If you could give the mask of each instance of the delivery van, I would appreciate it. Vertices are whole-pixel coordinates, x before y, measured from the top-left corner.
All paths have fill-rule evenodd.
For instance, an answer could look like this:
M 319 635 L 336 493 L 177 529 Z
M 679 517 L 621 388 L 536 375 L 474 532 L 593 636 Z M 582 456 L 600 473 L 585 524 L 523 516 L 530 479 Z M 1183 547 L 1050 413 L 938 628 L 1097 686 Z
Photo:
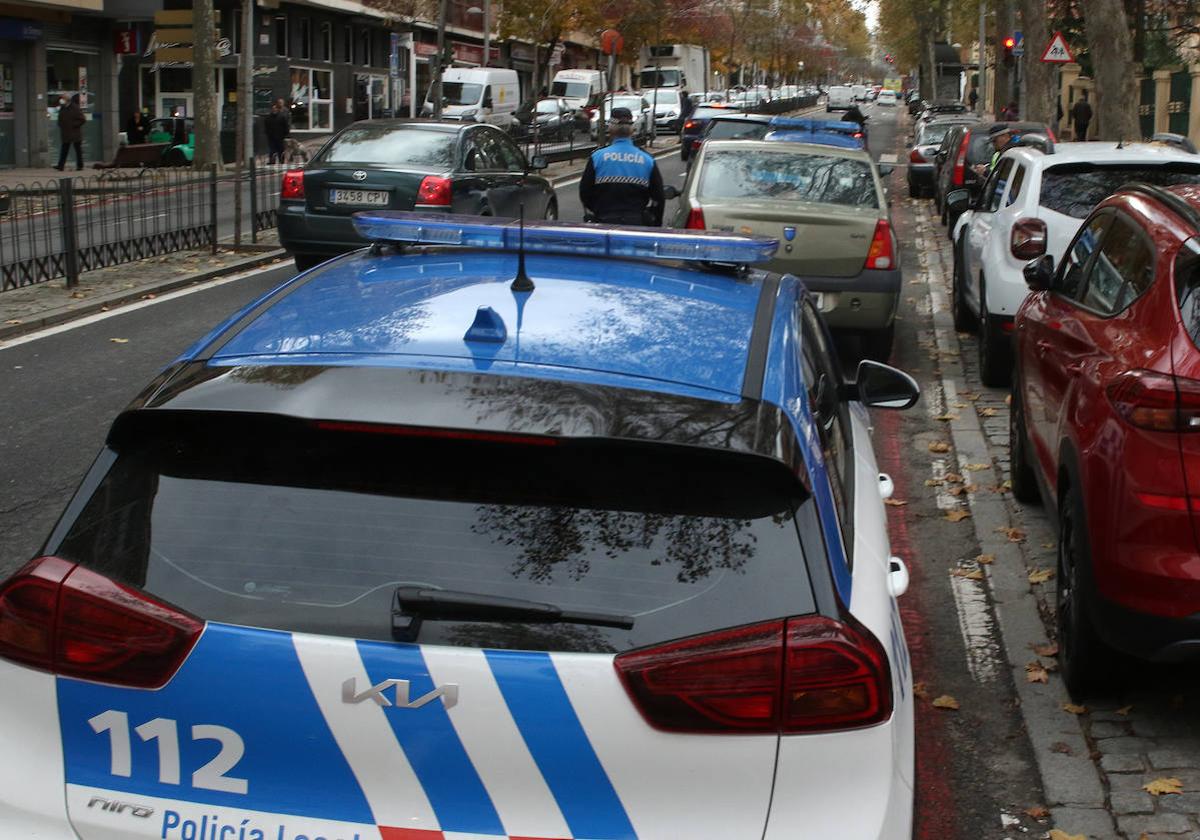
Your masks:
M 848 110 L 854 103 L 854 99 L 851 87 L 844 85 L 836 85 L 830 87 L 828 91 L 826 105 L 826 111 L 830 112 L 834 110 Z
M 470 68 L 450 67 L 443 72 L 442 92 L 443 98 L 442 116 L 446 119 L 491 123 L 506 128 L 515 121 L 514 115 L 519 103 L 519 82 L 516 70 L 497 68 Z M 432 116 L 434 109 L 432 99 L 433 89 L 431 84 L 422 112 L 422 116 Z
M 591 69 L 559 70 L 553 78 L 550 91 L 551 96 L 564 98 L 571 107 L 576 110 L 594 108 L 598 106 L 606 92 L 607 83 L 604 71 Z

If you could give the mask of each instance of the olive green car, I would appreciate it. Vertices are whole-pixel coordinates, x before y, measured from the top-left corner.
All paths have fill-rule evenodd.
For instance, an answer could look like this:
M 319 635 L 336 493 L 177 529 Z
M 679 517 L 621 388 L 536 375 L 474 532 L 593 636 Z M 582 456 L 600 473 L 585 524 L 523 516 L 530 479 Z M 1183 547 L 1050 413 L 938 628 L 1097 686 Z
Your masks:
M 862 335 L 867 356 L 884 360 L 890 355 L 901 282 L 898 247 L 890 221 L 887 200 L 879 170 L 866 151 L 799 142 L 734 140 L 704 142 L 682 188 L 674 225 L 764 235 L 779 239 L 780 248 L 769 269 L 798 275 L 817 298 L 831 329 Z

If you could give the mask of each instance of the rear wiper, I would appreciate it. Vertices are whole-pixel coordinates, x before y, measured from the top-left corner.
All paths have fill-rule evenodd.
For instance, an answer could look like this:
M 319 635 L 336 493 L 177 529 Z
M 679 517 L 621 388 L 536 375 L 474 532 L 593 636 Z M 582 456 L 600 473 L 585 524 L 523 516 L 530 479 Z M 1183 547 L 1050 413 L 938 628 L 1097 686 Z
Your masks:
M 555 622 L 632 629 L 635 620 L 630 616 L 608 613 L 567 610 L 548 603 L 476 593 L 409 586 L 398 586 L 395 591 L 392 612 L 392 635 L 398 641 L 416 641 L 423 620 L 476 620 L 505 619 L 521 622 L 551 623 Z

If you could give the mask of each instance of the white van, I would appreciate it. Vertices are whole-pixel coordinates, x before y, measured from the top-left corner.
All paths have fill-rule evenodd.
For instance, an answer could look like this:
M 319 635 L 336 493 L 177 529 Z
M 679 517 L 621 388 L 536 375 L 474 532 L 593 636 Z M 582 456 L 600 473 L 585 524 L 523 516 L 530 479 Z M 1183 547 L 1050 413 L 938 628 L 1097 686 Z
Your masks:
M 450 67 L 443 72 L 443 118 L 466 121 L 485 122 L 507 128 L 515 119 L 514 115 L 519 103 L 519 80 L 516 70 L 496 68 L 460 68 Z M 433 112 L 432 84 L 422 111 L 422 116 L 431 116 Z
M 607 84 L 604 71 L 589 69 L 559 70 L 553 78 L 550 91 L 551 96 L 564 98 L 574 110 L 595 107 L 599 104 L 606 92 Z
M 854 101 L 859 102 L 865 102 L 868 98 L 868 88 L 864 85 L 853 85 L 851 89 Z
M 836 85 L 829 88 L 827 93 L 826 110 L 828 112 L 835 110 L 844 110 L 848 109 L 852 106 L 854 101 L 853 94 L 851 87 L 844 85 Z

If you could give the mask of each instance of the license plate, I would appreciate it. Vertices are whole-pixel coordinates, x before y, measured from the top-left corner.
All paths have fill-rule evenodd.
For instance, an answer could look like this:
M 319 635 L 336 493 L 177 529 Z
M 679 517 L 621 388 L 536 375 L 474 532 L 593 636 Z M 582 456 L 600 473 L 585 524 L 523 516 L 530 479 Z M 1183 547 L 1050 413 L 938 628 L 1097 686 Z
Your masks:
M 389 193 L 385 191 L 344 189 L 331 189 L 329 197 L 330 204 L 347 205 L 386 206 L 389 201 Z

